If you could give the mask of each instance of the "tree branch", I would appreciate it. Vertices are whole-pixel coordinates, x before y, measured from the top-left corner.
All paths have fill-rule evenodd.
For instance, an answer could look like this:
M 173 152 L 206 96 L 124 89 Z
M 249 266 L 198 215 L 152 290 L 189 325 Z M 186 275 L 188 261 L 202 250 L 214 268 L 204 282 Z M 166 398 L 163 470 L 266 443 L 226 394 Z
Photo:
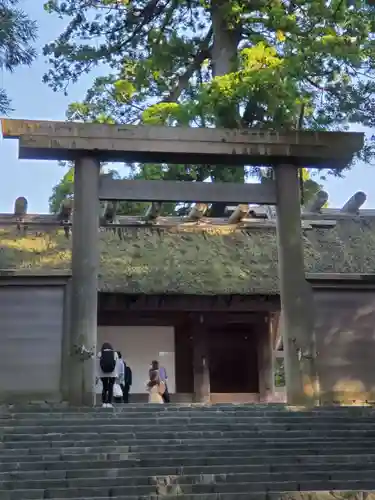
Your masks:
M 193 60 L 186 70 L 184 74 L 179 77 L 177 83 L 174 87 L 170 92 L 168 96 L 164 98 L 161 102 L 165 103 L 172 102 L 176 102 L 180 96 L 182 92 L 186 89 L 189 83 L 190 78 L 193 76 L 194 72 L 198 70 L 205 59 L 209 58 L 211 56 L 211 52 L 212 46 L 209 45 L 212 35 L 212 30 L 210 29 L 205 38 L 201 43 L 197 52 Z

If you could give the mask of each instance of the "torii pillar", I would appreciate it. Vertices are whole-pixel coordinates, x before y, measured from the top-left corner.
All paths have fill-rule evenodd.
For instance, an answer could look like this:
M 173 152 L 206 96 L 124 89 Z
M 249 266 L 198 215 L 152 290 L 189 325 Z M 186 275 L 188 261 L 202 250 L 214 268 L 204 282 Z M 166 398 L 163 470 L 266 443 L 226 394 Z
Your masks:
M 282 313 L 281 318 L 281 324 L 284 349 L 284 359 L 287 403 L 293 405 L 316 404 L 318 396 L 315 361 L 313 299 L 311 288 L 305 278 L 304 255 L 301 220 L 300 192 L 297 166 L 284 164 L 274 167 L 276 185 L 277 201 L 276 207 L 277 213 L 277 236 L 280 296 Z
M 70 326 L 69 351 L 68 399 L 70 404 L 75 405 L 92 406 L 95 402 L 95 361 L 97 337 L 97 307 L 99 258 L 98 239 L 99 217 L 99 182 L 100 164 L 94 155 L 76 159 L 74 171 L 74 204 L 72 234 L 72 269 L 71 304 L 71 322 Z M 80 355 L 80 349 L 87 352 L 87 359 L 84 352 Z M 93 355 L 89 359 L 89 352 Z

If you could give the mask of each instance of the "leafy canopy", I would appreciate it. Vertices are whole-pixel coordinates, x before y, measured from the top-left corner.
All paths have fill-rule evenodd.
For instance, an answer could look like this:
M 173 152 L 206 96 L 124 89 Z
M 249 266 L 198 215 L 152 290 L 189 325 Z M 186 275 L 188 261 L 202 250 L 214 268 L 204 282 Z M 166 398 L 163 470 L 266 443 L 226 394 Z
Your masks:
M 37 33 L 37 27 L 35 22 L 29 19 L 27 15 L 18 7 L 19 0 L 0 0 L 0 65 L 3 70 L 13 72 L 19 65 L 30 65 L 36 55 L 35 49 L 31 46 L 36 39 Z M 11 103 L 4 88 L 0 88 L 0 114 L 8 114 L 11 110 Z
M 69 84 L 99 66 L 106 69 L 105 75 L 95 78 L 83 101 L 72 103 L 68 110 L 68 119 L 114 123 L 139 123 L 159 125 L 221 126 L 228 127 L 257 127 L 269 129 L 302 127 L 317 130 L 345 130 L 351 123 L 375 127 L 375 9 L 359 0 L 351 2 L 351 7 L 343 0 L 226 0 L 63 0 L 48 0 L 45 6 L 47 11 L 69 19 L 69 24 L 56 40 L 44 48 L 52 66 L 43 79 L 54 89 L 67 91 Z M 209 177 L 214 181 L 243 180 L 244 172 L 239 169 L 217 167 L 213 165 L 166 165 L 157 167 L 142 165 L 138 169 L 139 174 L 146 177 L 150 168 L 162 178 L 202 180 Z M 371 161 L 375 144 L 367 143 L 360 153 L 362 160 Z M 264 175 L 265 169 L 245 169 L 245 173 Z

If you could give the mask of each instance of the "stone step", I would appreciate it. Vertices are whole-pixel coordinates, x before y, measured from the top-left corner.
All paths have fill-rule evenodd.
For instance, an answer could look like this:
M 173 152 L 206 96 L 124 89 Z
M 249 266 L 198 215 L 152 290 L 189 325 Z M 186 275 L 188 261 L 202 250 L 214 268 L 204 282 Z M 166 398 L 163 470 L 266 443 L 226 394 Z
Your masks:
M 94 423 L 100 425 L 112 422 L 128 425 L 140 424 L 147 425 L 153 423 L 173 425 L 223 423 L 249 424 L 251 422 L 266 425 L 272 424 L 287 425 L 323 425 L 336 423 L 341 425 L 352 424 L 359 424 L 359 420 L 366 424 L 374 424 L 375 413 L 364 415 L 329 415 L 293 414 L 292 413 L 272 415 L 273 414 L 264 414 L 248 415 L 234 413 L 230 414 L 219 412 L 203 415 L 199 413 L 195 414 L 174 414 L 169 412 L 146 414 L 140 414 L 120 412 L 113 409 L 87 416 L 73 415 L 65 415 L 57 416 L 53 414 L 41 418 L 34 414 L 29 418 L 23 418 L 19 416 L 1 416 L 0 424 L 6 426 L 47 426 L 60 424 L 65 425 L 88 425 Z
M 271 495 L 264 492 L 259 492 L 257 493 L 252 493 L 248 494 L 244 493 L 236 494 L 221 494 L 221 495 L 214 493 L 201 495 L 197 494 L 193 495 L 188 495 L 168 496 L 168 500 L 241 500 L 268 500 L 280 500 L 279 496 L 277 493 L 274 499 L 271 498 Z M 162 496 L 154 495 L 149 496 L 145 495 L 141 497 L 137 496 L 131 496 L 128 495 L 124 496 L 111 497 L 107 496 L 94 497 L 90 497 L 91 500 L 162 500 L 166 500 Z M 0 497 L 3 500 L 35 500 L 41 498 L 36 495 L 33 497 L 28 496 L 27 498 L 23 497 L 18 497 L 13 493 L 12 497 L 10 492 L 7 496 Z M 78 500 L 78 498 L 73 498 L 69 500 Z M 61 498 L 53 500 L 62 500 Z
M 91 440 L 99 437 L 106 440 L 115 440 L 121 434 L 123 439 L 151 440 L 155 435 L 155 430 L 144 431 L 124 432 L 121 426 L 113 426 L 109 432 L 107 429 L 93 428 L 86 432 L 64 432 L 43 434 L 13 433 L 8 434 L 0 433 L 1 441 L 20 441 L 27 442 L 40 441 L 41 435 L 54 441 L 79 440 Z M 266 438 L 275 438 L 280 437 L 280 432 L 274 431 L 257 432 L 256 430 L 228 430 L 218 431 L 214 430 L 200 431 L 188 431 L 182 430 L 178 431 L 158 430 L 158 435 L 160 439 L 175 439 L 179 440 L 194 439 L 202 439 L 202 440 L 222 437 L 235 439 Z M 320 440 L 328 438 L 343 438 L 341 439 L 355 438 L 361 440 L 375 439 L 375 431 L 357 430 L 353 431 L 349 430 L 341 430 L 328 429 L 319 431 L 286 431 L 282 434 L 292 439 L 298 439 L 308 438 Z
M 283 421 L 286 419 L 302 422 L 310 420 L 317 422 L 322 419 L 335 420 L 355 419 L 359 417 L 368 420 L 374 416 L 375 408 L 368 412 L 362 413 L 339 412 L 333 413 L 318 413 L 313 411 L 305 410 L 298 412 L 287 411 L 281 412 L 255 412 L 217 411 L 205 412 L 197 410 L 193 412 L 181 411 L 155 410 L 151 412 L 143 412 L 127 411 L 127 406 L 121 407 L 113 406 L 112 408 L 102 409 L 97 409 L 93 412 L 59 413 L 50 412 L 40 413 L 27 413 L 23 414 L 15 413 L 5 413 L 0 411 L 0 421 L 17 420 L 21 422 L 31 420 L 37 421 L 64 420 L 76 420 L 80 422 L 86 420 L 106 420 L 115 418 L 136 420 L 143 419 L 147 421 L 157 418 L 180 421 L 184 419 L 199 419 L 203 421 L 216 417 L 230 419 L 260 419 L 266 417 L 278 421 Z M 158 405 L 164 407 L 167 405 Z
M 181 414 L 191 413 L 192 414 L 210 414 L 220 412 L 228 414 L 250 414 L 257 415 L 264 414 L 275 415 L 279 414 L 335 415 L 370 415 L 374 413 L 375 407 L 358 406 L 338 407 L 319 407 L 312 409 L 298 408 L 288 407 L 282 404 L 278 407 L 264 405 L 242 405 L 238 404 L 218 405 L 207 405 L 207 406 L 188 404 L 179 404 L 157 405 L 137 403 L 138 404 L 118 405 L 116 403 L 114 410 L 98 407 L 86 408 L 88 407 L 76 408 L 53 408 L 33 406 L 20 408 L 11 406 L 7 407 L 0 407 L 0 415 L 10 415 L 27 416 L 32 414 L 39 415 L 44 415 L 44 419 L 50 415 L 84 415 L 88 416 L 98 414 L 104 414 L 113 411 L 142 414 L 158 414 L 162 413 Z
M 280 500 L 280 495 L 276 493 L 276 494 L 261 492 L 256 492 L 254 493 L 237 493 L 219 494 L 215 493 L 202 495 L 198 494 L 173 496 L 175 495 L 168 496 L 168 500 Z M 142 497 L 129 495 L 123 496 L 110 496 L 90 497 L 91 500 L 165 500 L 164 496 L 160 496 L 156 495 L 143 495 Z M 26 491 L 24 495 L 28 494 L 27 498 L 24 496 L 18 496 L 19 492 L 7 492 L 7 496 L 0 496 L 0 500 L 39 500 L 40 498 L 39 493 L 34 490 L 34 496 L 30 496 Z M 78 497 L 69 500 L 78 500 Z M 348 494 L 347 496 L 343 498 L 349 498 Z M 61 498 L 53 500 L 62 500 Z
M 109 463 L 107 456 L 97 456 L 94 461 L 91 457 L 83 456 L 79 457 L 75 456 L 69 457 L 58 456 L 54 458 L 49 456 L 42 460 L 39 458 L 32 460 L 32 457 L 25 457 L 25 461 L 8 461 L 0 462 L 0 472 L 19 471 L 54 471 L 61 470 L 65 471 L 83 469 L 101 469 L 106 468 L 110 465 L 111 468 L 144 468 L 151 467 L 155 468 L 155 460 L 148 460 L 149 463 L 138 463 L 133 461 L 113 458 Z M 311 465 L 320 465 L 362 463 L 364 468 L 371 464 L 375 463 L 375 454 L 349 454 L 337 455 L 333 454 L 327 455 L 307 454 L 305 450 L 304 454 L 298 455 L 294 454 L 290 456 L 273 456 L 237 457 L 235 460 L 231 458 L 231 465 L 238 467 L 254 465 L 288 465 L 292 464 Z M 228 461 L 224 458 L 211 458 L 209 459 L 196 457 L 195 459 L 186 459 L 183 464 L 175 463 L 174 460 L 163 461 L 163 467 L 172 467 L 179 470 L 189 467 L 203 468 L 204 467 L 228 467 Z
M 2 466 L 13 463 L 16 470 L 29 470 L 26 465 L 29 461 L 37 465 L 37 462 L 48 463 L 48 470 L 64 469 L 64 464 L 68 462 L 94 462 L 106 460 L 117 462 L 123 462 L 123 466 L 132 467 L 151 467 L 160 462 L 165 466 L 173 466 L 177 467 L 190 466 L 194 466 L 225 465 L 230 463 L 234 465 L 270 463 L 276 463 L 282 459 L 288 462 L 292 461 L 293 456 L 298 456 L 297 463 L 301 455 L 297 455 L 294 450 L 288 450 L 283 454 L 278 450 L 274 451 L 270 450 L 266 453 L 255 453 L 239 454 L 239 453 L 225 457 L 222 452 L 217 454 L 214 453 L 207 456 L 199 456 L 195 453 L 188 454 L 184 453 L 178 456 L 168 454 L 161 456 L 153 457 L 146 453 L 144 457 L 138 454 L 122 453 L 112 451 L 108 453 L 62 454 L 38 456 L 34 455 L 29 455 L 20 457 L 9 456 L 0 465 L 0 471 L 12 470 L 10 466 L 5 468 Z M 367 446 L 362 448 L 336 451 L 330 448 L 315 451 L 316 457 L 324 457 L 324 455 L 330 453 L 336 456 L 361 456 L 369 451 Z M 315 453 L 311 450 L 300 450 L 306 452 L 311 456 Z M 85 468 L 82 464 L 81 468 Z
M 104 463 L 103 468 L 97 469 L 92 468 L 84 469 L 58 470 L 22 471 L 18 470 L 5 472 L 0 472 L 0 482 L 8 481 L 36 480 L 34 481 L 57 479 L 68 479 L 92 477 L 93 471 L 97 471 L 96 475 L 102 477 L 115 478 L 113 477 L 136 478 L 170 476 L 198 476 L 236 474 L 238 475 L 251 474 L 264 474 L 275 473 L 290 474 L 291 472 L 302 473 L 311 473 L 313 472 L 330 475 L 334 474 L 351 475 L 358 471 L 362 474 L 366 473 L 374 475 L 375 469 L 375 462 L 371 462 L 365 463 L 360 461 L 354 462 L 332 464 L 334 463 L 322 464 L 311 463 L 299 464 L 294 463 L 276 464 L 232 465 L 216 466 L 184 467 L 158 467 L 140 468 L 112 467 L 112 464 Z
M 277 416 L 268 414 L 260 415 L 252 415 L 215 413 L 203 415 L 198 413 L 194 415 L 188 414 L 174 414 L 167 412 L 159 414 L 152 413 L 148 415 L 119 412 L 114 409 L 109 409 L 105 412 L 99 412 L 91 416 L 65 415 L 58 416 L 54 415 L 40 417 L 33 415 L 29 418 L 24 418 L 17 416 L 0 417 L 0 425 L 13 427 L 22 426 L 52 426 L 56 425 L 77 426 L 94 424 L 103 425 L 113 422 L 124 425 L 132 425 L 137 424 L 141 425 L 158 424 L 173 425 L 198 424 L 233 423 L 245 425 L 251 423 L 263 425 L 332 425 L 336 423 L 341 426 L 350 425 L 359 425 L 359 420 L 368 426 L 374 423 L 375 413 L 367 415 L 345 415 L 329 416 L 304 414 L 278 414 Z
M 349 475 L 355 474 L 357 470 L 362 474 L 366 473 L 374 475 L 375 467 L 375 463 L 351 462 L 347 463 L 310 464 L 312 463 L 300 464 L 293 463 L 279 464 L 235 465 L 188 467 L 169 467 L 129 468 L 113 467 L 106 463 L 106 468 L 96 469 L 91 468 L 87 469 L 26 471 L 17 471 L 0 472 L 0 481 L 7 481 L 64 479 L 68 479 L 92 477 L 94 469 L 97 471 L 97 476 L 110 478 L 119 477 L 129 478 L 140 477 L 183 476 L 198 476 L 236 474 L 238 475 L 251 474 L 266 474 L 273 473 L 278 474 L 303 473 L 311 473 L 313 472 L 330 475 L 334 474 Z
M 265 438 L 261 437 L 248 439 L 233 439 L 224 437 L 218 438 L 206 439 L 202 445 L 202 439 L 188 439 L 184 440 L 174 439 L 155 439 L 149 440 L 125 439 L 118 433 L 119 437 L 110 440 L 97 437 L 91 439 L 75 440 L 57 440 L 47 435 L 44 440 L 32 441 L 10 441 L 0 442 L 0 457 L 10 453 L 18 454 L 24 454 L 32 448 L 35 453 L 43 454 L 52 451 L 56 454 L 60 449 L 98 447 L 105 446 L 127 447 L 128 451 L 135 452 L 148 452 L 153 453 L 173 450 L 178 451 L 182 450 L 193 451 L 206 451 L 218 449 L 226 450 L 235 449 L 245 449 L 259 447 L 264 449 L 271 448 L 289 448 L 300 449 L 311 445 L 326 446 L 331 444 L 337 447 L 350 447 L 361 443 L 357 438 L 352 436 L 344 441 L 340 438 L 312 439 L 292 438 L 282 435 L 276 438 Z M 366 445 L 375 447 L 375 439 L 367 439 Z
M 40 447 L 44 446 L 48 447 L 55 446 L 74 445 L 79 442 L 83 445 L 92 443 L 121 442 L 136 446 L 151 446 L 158 443 L 165 445 L 172 444 L 197 445 L 203 441 L 208 444 L 223 443 L 246 443 L 250 445 L 265 444 L 270 442 L 282 445 L 285 441 L 297 444 L 305 441 L 310 443 L 323 441 L 340 442 L 344 441 L 351 442 L 357 442 L 366 441 L 370 443 L 375 442 L 375 431 L 366 433 L 348 430 L 345 437 L 341 433 L 329 432 L 317 433 L 308 431 L 304 432 L 285 431 L 277 433 L 264 431 L 260 432 L 252 431 L 236 433 L 235 431 L 208 431 L 207 433 L 182 431 L 178 432 L 160 432 L 160 439 L 155 440 L 155 434 L 136 432 L 125 432 L 120 428 L 114 432 L 94 432 L 92 427 L 89 432 L 73 433 L 50 432 L 42 434 L 17 434 L 9 433 L 0 435 L 0 450 L 6 448 Z
M 138 492 L 141 494 L 160 493 L 165 495 L 174 494 L 180 494 L 182 487 L 190 486 L 198 488 L 201 486 L 206 489 L 215 485 L 230 484 L 233 486 L 238 483 L 267 483 L 282 482 L 286 481 L 290 482 L 315 481 L 327 481 L 331 479 L 330 474 L 316 472 L 308 473 L 296 473 L 293 478 L 293 472 L 289 474 L 281 473 L 233 474 L 198 476 L 186 476 L 134 477 L 130 476 L 112 477 L 109 476 L 62 479 L 22 480 L 14 481 L 3 481 L 0 485 L 1 490 L 46 490 L 92 488 L 100 488 L 104 486 L 108 488 L 117 487 L 121 487 L 148 488 L 148 491 Z M 369 473 L 360 475 L 358 481 L 362 478 L 365 480 L 371 479 L 372 471 Z M 352 477 L 352 474 L 346 472 L 349 481 Z
M 202 445 L 198 445 L 197 440 L 184 443 L 177 440 L 168 441 L 164 443 L 156 439 L 144 445 L 140 442 L 133 442 L 121 439 L 97 441 L 56 441 L 48 442 L 38 441 L 36 446 L 32 443 L 16 443 L 21 445 L 20 447 L 0 448 L 0 458 L 4 459 L 9 456 L 42 455 L 61 453 L 77 454 L 82 453 L 106 453 L 119 450 L 123 453 L 135 453 L 170 454 L 183 452 L 208 454 L 217 453 L 232 453 L 238 451 L 240 455 L 243 451 L 255 453 L 262 452 L 298 453 L 304 450 L 316 450 L 333 449 L 338 451 L 354 449 L 364 447 L 355 439 L 343 441 L 331 439 L 321 440 L 288 440 L 284 438 L 278 440 L 248 440 L 244 442 L 232 440 L 208 440 Z M 375 449 L 375 440 L 367 440 L 366 449 Z
M 184 495 L 172 495 L 168 496 L 168 500 L 280 500 L 280 492 L 256 492 L 248 493 L 244 493 L 224 493 L 218 494 L 216 493 Z M 108 500 L 109 498 L 112 500 L 166 500 L 162 495 L 152 495 L 150 496 L 142 496 L 141 498 L 137 496 L 95 497 L 89 497 L 93 500 Z M 358 491 L 339 491 L 335 490 L 335 497 L 340 499 L 344 498 L 353 500 L 358 498 Z M 293 492 L 284 492 L 287 498 L 293 498 Z M 308 495 L 305 498 L 309 498 L 314 497 L 314 492 L 304 492 Z M 375 493 L 369 489 L 366 493 L 370 494 Z M 69 500 L 78 500 L 77 498 Z M 61 499 L 53 499 L 56 500 L 63 500 Z
M 298 442 L 305 440 L 313 442 L 325 440 L 338 441 L 342 440 L 375 441 L 375 430 L 355 429 L 338 430 L 328 426 L 319 430 L 313 430 L 308 428 L 299 430 L 289 429 L 276 430 L 272 427 L 268 430 L 250 427 L 238 431 L 235 426 L 231 429 L 214 429 L 207 426 L 207 430 L 190 430 L 181 426 L 180 430 L 173 430 L 156 426 L 159 438 L 157 442 L 168 443 L 202 443 L 202 439 L 209 442 L 221 441 L 226 442 L 239 442 L 258 443 L 270 441 L 280 443 L 284 441 Z M 130 431 L 122 426 L 99 428 L 92 426 L 81 431 L 70 431 L 62 427 L 51 429 L 39 433 L 4 431 L 0 426 L 0 448 L 13 446 L 18 447 L 23 442 L 35 446 L 44 441 L 49 447 L 51 442 L 99 442 L 125 440 L 131 444 L 147 445 L 155 443 L 155 432 L 149 430 L 141 430 L 136 427 Z
M 203 408 L 234 408 L 258 408 L 278 410 L 286 408 L 296 408 L 294 407 L 281 402 L 272 402 L 268 403 L 260 402 L 247 402 L 233 403 L 229 402 L 205 403 L 180 402 L 178 403 L 172 401 L 168 406 L 171 408 L 175 407 L 180 408 L 192 407 L 200 409 Z M 38 400 L 36 401 L 32 401 L 20 403 L 3 403 L 0 408 L 8 408 L 17 409 L 22 412 L 27 411 L 30 409 L 36 409 L 39 411 L 53 410 L 62 411 L 66 411 L 81 410 L 86 411 L 87 407 L 81 406 L 71 407 L 67 402 L 59 402 Z M 372 406 L 370 404 L 358 406 L 348 405 L 333 405 L 323 405 L 315 408 L 324 411 L 329 411 L 337 409 L 349 409 L 368 408 Z M 157 407 L 157 404 L 150 404 L 147 402 L 134 402 L 130 401 L 126 406 L 133 407 Z
M 195 447 L 189 447 L 182 444 L 177 447 L 175 445 L 163 446 L 155 444 L 154 446 L 140 447 L 136 445 L 122 444 L 115 442 L 114 444 L 107 442 L 103 445 L 98 445 L 95 443 L 89 443 L 88 446 L 67 446 L 45 447 L 41 448 L 29 446 L 23 448 L 9 449 L 3 449 L 0 454 L 1 460 L 14 459 L 21 458 L 26 455 L 43 456 L 60 454 L 69 455 L 75 455 L 93 453 L 118 453 L 136 455 L 141 457 L 146 456 L 152 453 L 156 454 L 160 457 L 167 456 L 171 456 L 176 457 L 184 455 L 188 456 L 196 454 L 199 450 L 200 455 L 206 455 L 213 456 L 221 453 L 224 454 L 241 456 L 245 454 L 249 456 L 257 455 L 266 455 L 273 453 L 280 455 L 299 453 L 305 450 L 316 451 L 335 450 L 338 454 L 352 450 L 375 449 L 375 441 L 359 442 L 355 440 L 351 441 L 340 441 L 322 440 L 322 441 L 291 443 L 286 441 L 277 447 L 272 441 L 265 443 L 263 442 L 245 446 L 236 446 L 236 443 L 229 443 L 210 447 L 209 443 L 205 443 L 199 448 Z
M 362 490 L 375 489 L 375 480 L 352 481 L 322 480 L 312 481 L 284 481 L 265 484 L 261 482 L 246 483 L 196 484 L 181 484 L 176 488 L 170 487 L 170 494 L 181 499 L 182 495 L 209 494 L 223 494 L 256 493 L 298 491 L 307 491 L 358 490 L 358 485 L 362 485 Z M 88 498 L 99 497 L 103 498 L 123 496 L 146 496 L 157 495 L 165 497 L 168 493 L 168 488 L 152 486 L 126 486 L 118 485 L 116 480 L 106 480 L 106 484 L 98 487 L 63 488 L 14 490 L 1 490 L 0 495 L 0 500 L 31 500 L 75 498 Z
M 360 425 L 358 422 L 351 424 L 340 425 L 321 423 L 289 424 L 257 423 L 250 421 L 245 423 L 218 421 L 208 421 L 204 423 L 188 422 L 179 424 L 166 422 L 157 422 L 158 428 L 162 431 L 176 432 L 182 430 L 200 432 L 212 430 L 233 430 L 244 431 L 249 430 L 269 432 L 284 430 L 298 432 L 309 430 L 316 432 L 322 432 L 333 429 L 335 432 L 358 431 L 375 431 L 375 422 Z M 79 432 L 92 429 L 94 423 L 90 422 L 81 423 L 81 425 L 63 424 L 60 421 L 60 425 L 48 426 L 41 425 L 25 426 L 2 425 L 1 429 L 3 433 L 11 432 L 16 434 L 21 433 L 28 433 L 41 434 L 58 430 L 61 432 Z M 142 431 L 146 431 L 150 429 L 150 425 L 136 422 L 131 423 L 124 423 L 114 420 L 109 423 L 97 425 L 104 432 L 109 432 L 121 428 L 125 431 L 131 432 L 135 430 Z
M 326 422 L 323 420 L 317 421 L 311 420 L 304 422 L 273 422 L 263 419 L 256 421 L 250 418 L 245 421 L 239 421 L 215 417 L 215 419 L 208 419 L 204 422 L 198 422 L 193 419 L 184 419 L 180 422 L 176 422 L 176 419 L 168 420 L 163 418 L 154 420 L 150 422 L 145 421 L 129 420 L 119 419 L 115 418 L 111 420 L 102 420 L 93 422 L 88 420 L 69 422 L 64 421 L 44 422 L 35 423 L 28 425 L 18 422 L 13 424 L 13 422 L 0 422 L 2 433 L 7 434 L 8 433 L 21 434 L 25 433 L 42 434 L 48 432 L 80 432 L 92 429 L 93 425 L 97 426 L 104 431 L 117 430 L 120 426 L 125 431 L 131 432 L 135 430 L 144 431 L 149 430 L 151 426 L 155 426 L 164 431 L 177 431 L 183 429 L 187 431 L 226 430 L 255 430 L 261 432 L 265 432 L 274 431 L 278 432 L 287 431 L 312 431 L 316 432 L 325 431 L 333 428 L 337 431 L 375 431 L 375 420 L 372 419 L 366 422 L 356 419 L 346 422 Z
M 157 454 L 155 459 L 168 465 L 172 464 L 177 466 L 192 465 L 213 465 L 217 464 L 222 465 L 230 463 L 234 465 L 246 463 L 247 459 L 251 464 L 258 457 L 260 463 L 265 459 L 274 457 L 273 464 L 276 459 L 282 458 L 286 460 L 292 458 L 296 450 L 287 450 L 283 453 L 278 450 L 271 450 L 267 453 L 255 453 L 243 451 L 238 451 L 228 452 L 224 459 L 225 451 L 221 450 L 209 454 L 197 456 L 197 454 L 184 452 L 171 454 Z M 88 452 L 82 452 L 78 449 L 76 453 L 71 453 L 68 451 L 54 454 L 36 455 L 32 453 L 26 455 L 18 456 L 11 455 L 7 457 L 2 458 L 2 461 L 19 465 L 14 465 L 15 468 L 22 469 L 24 462 L 36 461 L 45 462 L 76 461 L 99 461 L 103 460 L 122 461 L 130 466 L 146 466 L 153 463 L 149 454 L 131 453 L 121 452 L 112 449 L 99 452 L 92 450 Z M 321 450 L 301 449 L 300 453 L 304 452 L 312 455 L 323 456 L 329 453 L 333 453 L 337 456 L 348 453 L 352 456 L 359 456 L 366 452 L 365 447 L 358 449 L 349 449 L 337 450 L 328 448 Z
M 105 485 L 110 486 L 153 486 L 167 494 L 178 493 L 178 485 L 208 485 L 228 483 L 232 484 L 243 483 L 276 483 L 285 481 L 298 483 L 309 481 L 375 481 L 374 470 L 337 471 L 321 470 L 312 471 L 306 470 L 293 470 L 278 472 L 243 472 L 215 474 L 186 474 L 160 475 L 155 470 L 153 475 L 128 475 L 126 470 L 109 469 L 105 475 L 102 470 L 99 475 L 90 469 L 85 475 L 77 477 L 46 477 L 42 478 L 1 480 L 0 489 L 10 490 L 43 489 L 47 490 L 59 488 L 99 488 Z
M 225 412 L 216 412 L 206 413 L 198 412 L 191 414 L 184 412 L 170 412 L 166 411 L 162 412 L 142 413 L 129 412 L 121 409 L 114 408 L 93 413 L 63 414 L 58 415 L 53 413 L 39 414 L 27 414 L 23 415 L 15 414 L 4 415 L 0 413 L 0 423 L 6 426 L 8 421 L 10 425 L 56 425 L 62 422 L 79 425 L 86 422 L 88 423 L 94 421 L 99 424 L 104 424 L 109 421 L 120 421 L 121 423 L 132 422 L 137 422 L 145 424 L 152 422 L 164 422 L 180 424 L 192 422 L 203 423 L 214 421 L 223 421 L 245 423 L 252 421 L 256 422 L 305 424 L 309 422 L 317 424 L 322 422 L 327 423 L 344 423 L 349 422 L 358 424 L 358 417 L 365 423 L 373 423 L 374 413 L 362 415 L 343 414 L 339 413 L 332 415 L 325 414 L 321 415 L 314 413 L 296 412 L 252 414 Z
M 269 484 L 287 482 L 295 482 L 299 485 L 304 482 L 315 481 L 320 482 L 333 481 L 373 481 L 375 486 L 374 471 L 302 471 L 254 473 L 240 473 L 185 475 L 137 476 L 116 475 L 118 471 L 114 470 L 115 474 L 96 477 L 62 478 L 50 479 L 46 478 L 33 480 L 1 481 L 0 486 L 1 490 L 42 490 L 52 490 L 59 489 L 100 488 L 104 486 L 109 488 L 121 486 L 128 487 L 150 487 L 149 493 L 160 493 L 165 495 L 174 494 L 179 494 L 182 487 L 190 485 L 197 488 L 201 486 L 205 488 L 213 487 L 225 484 L 234 487 L 238 484 L 244 484 L 263 483 L 265 486 Z
M 216 431 L 220 432 L 239 431 L 258 433 L 264 433 L 271 432 L 275 434 L 289 432 L 302 433 L 306 432 L 313 433 L 329 432 L 342 433 L 354 433 L 359 432 L 363 434 L 367 432 L 375 433 L 375 416 L 372 422 L 364 422 L 360 419 L 342 424 L 323 422 L 316 424 L 310 421 L 303 424 L 294 424 L 290 422 L 281 424 L 265 421 L 261 422 L 255 422 L 251 419 L 247 422 L 228 422 L 223 420 L 209 421 L 205 423 L 185 422 L 178 424 L 174 422 L 170 424 L 168 421 L 156 421 L 149 424 L 134 422 L 126 422 L 116 419 L 110 420 L 106 423 L 90 421 L 85 421 L 80 425 L 67 423 L 63 421 L 49 425 L 43 422 L 38 425 L 22 425 L 10 423 L 5 424 L 0 422 L 0 436 L 22 435 L 29 434 L 33 436 L 54 433 L 86 433 L 96 429 L 100 432 L 116 432 L 121 428 L 123 432 L 129 433 L 138 432 L 150 432 L 150 429 L 157 428 L 162 432 L 207 432 Z

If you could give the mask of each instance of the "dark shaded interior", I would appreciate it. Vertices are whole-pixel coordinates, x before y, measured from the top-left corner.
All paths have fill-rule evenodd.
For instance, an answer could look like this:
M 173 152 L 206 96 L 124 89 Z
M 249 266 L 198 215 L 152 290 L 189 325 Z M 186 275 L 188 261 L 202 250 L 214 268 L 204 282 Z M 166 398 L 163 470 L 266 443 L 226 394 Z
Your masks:
M 248 324 L 228 324 L 224 326 L 209 328 L 207 338 L 208 344 L 210 375 L 210 388 L 212 393 L 259 393 L 259 380 L 257 350 L 258 345 L 256 327 Z M 187 324 L 175 328 L 176 391 L 183 393 L 194 393 L 193 365 L 193 333 Z
M 259 382 L 257 352 L 257 338 L 252 325 L 239 325 L 234 324 L 210 329 L 209 336 L 210 382 L 211 393 L 255 393 L 259 392 Z

